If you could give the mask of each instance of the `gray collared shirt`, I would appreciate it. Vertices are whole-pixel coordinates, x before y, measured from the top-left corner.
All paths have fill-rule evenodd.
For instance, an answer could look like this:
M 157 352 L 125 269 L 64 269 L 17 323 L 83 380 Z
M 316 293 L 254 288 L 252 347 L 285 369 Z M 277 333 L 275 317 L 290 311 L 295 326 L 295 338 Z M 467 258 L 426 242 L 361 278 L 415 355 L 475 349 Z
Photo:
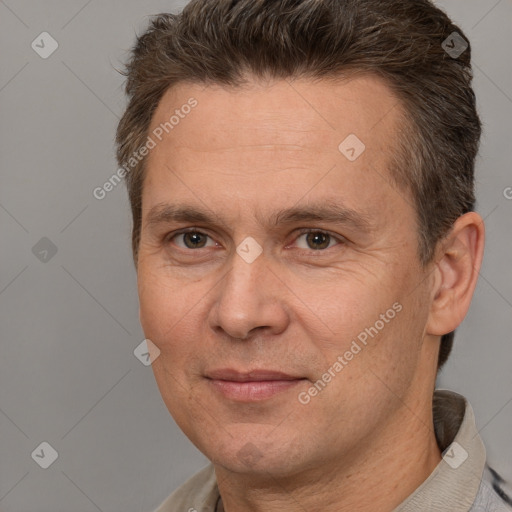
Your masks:
M 418 512 L 424 511 L 447 512 L 512 512 L 511 500 L 500 488 L 501 479 L 486 463 L 486 451 L 478 432 L 472 407 L 463 396 L 448 390 L 435 390 L 433 400 L 434 429 L 438 444 L 443 454 L 443 458 L 425 481 L 392 512 Z M 213 465 L 209 464 L 169 496 L 155 512 L 222 512 L 223 508 L 215 476 Z

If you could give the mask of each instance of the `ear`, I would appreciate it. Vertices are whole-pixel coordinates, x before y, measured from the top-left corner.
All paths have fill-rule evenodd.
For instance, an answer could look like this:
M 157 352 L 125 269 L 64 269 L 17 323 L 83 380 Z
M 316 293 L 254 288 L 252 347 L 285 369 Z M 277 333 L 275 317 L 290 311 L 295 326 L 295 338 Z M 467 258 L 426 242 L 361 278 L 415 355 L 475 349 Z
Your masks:
M 469 212 L 458 218 L 449 234 L 439 243 L 436 255 L 434 271 L 435 275 L 433 282 L 431 307 L 426 328 L 427 334 L 438 336 L 446 334 L 456 329 L 464 318 L 469 308 L 476 284 L 483 257 L 485 234 L 484 222 L 480 215 L 475 212 Z

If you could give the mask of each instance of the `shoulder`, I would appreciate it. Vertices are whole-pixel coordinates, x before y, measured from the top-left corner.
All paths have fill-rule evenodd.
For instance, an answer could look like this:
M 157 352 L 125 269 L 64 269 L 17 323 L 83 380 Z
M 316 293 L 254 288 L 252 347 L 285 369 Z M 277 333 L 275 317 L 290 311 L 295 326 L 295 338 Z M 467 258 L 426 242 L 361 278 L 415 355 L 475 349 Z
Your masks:
M 209 464 L 193 476 L 171 494 L 154 512 L 173 512 L 177 510 L 182 510 L 185 512 L 208 512 L 213 511 L 219 495 L 213 465 Z
M 512 512 L 512 499 L 502 486 L 505 482 L 501 476 L 486 464 L 479 489 L 473 505 L 469 512 Z

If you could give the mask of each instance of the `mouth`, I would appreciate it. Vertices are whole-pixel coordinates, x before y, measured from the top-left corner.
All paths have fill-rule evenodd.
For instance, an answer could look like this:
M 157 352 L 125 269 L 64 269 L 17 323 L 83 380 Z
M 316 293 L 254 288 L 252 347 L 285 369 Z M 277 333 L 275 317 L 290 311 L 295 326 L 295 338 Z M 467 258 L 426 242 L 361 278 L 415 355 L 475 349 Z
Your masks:
M 225 398 L 240 402 L 252 402 L 265 400 L 289 390 L 295 387 L 303 381 L 308 380 L 303 377 L 292 375 L 278 371 L 257 369 L 244 372 L 231 369 L 219 369 L 207 373 L 206 377 L 216 392 L 221 394 Z

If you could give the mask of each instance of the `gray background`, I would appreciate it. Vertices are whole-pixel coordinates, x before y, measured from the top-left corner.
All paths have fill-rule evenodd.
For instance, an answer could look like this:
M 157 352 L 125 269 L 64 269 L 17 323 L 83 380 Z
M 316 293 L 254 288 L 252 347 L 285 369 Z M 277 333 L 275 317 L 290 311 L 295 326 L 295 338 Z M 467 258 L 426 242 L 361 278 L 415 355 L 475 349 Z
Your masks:
M 130 213 L 123 183 L 99 201 L 91 193 L 116 171 L 113 141 L 116 124 L 124 106 L 120 69 L 135 36 L 146 26 L 148 14 L 179 11 L 185 2 L 154 0 L 139 1 L 101 0 L 0 0 L 0 138 L 1 172 L 0 201 L 1 238 L 0 313 L 0 510 L 4 512 L 112 512 L 151 511 L 173 490 L 207 462 L 177 428 L 162 402 L 150 367 L 145 367 L 132 353 L 144 337 L 139 324 L 135 274 L 130 253 Z M 512 238 L 512 196 L 511 150 L 512 80 L 512 0 L 447 0 L 439 2 L 462 28 L 473 43 L 476 90 L 485 130 L 478 165 L 478 210 L 487 220 L 487 244 L 484 264 L 471 311 L 458 332 L 454 352 L 437 385 L 460 392 L 471 400 L 491 464 L 507 478 L 512 480 L 512 374 L 511 370 L 512 280 L 510 269 Z M 58 450 L 58 459 L 45 471 L 30 456 L 43 440 Z M 48 31 L 60 46 L 51 56 L 44 60 L 30 46 L 42 31 Z M 57 247 L 57 253 L 36 256 L 31 248 L 45 249 L 45 236 Z

